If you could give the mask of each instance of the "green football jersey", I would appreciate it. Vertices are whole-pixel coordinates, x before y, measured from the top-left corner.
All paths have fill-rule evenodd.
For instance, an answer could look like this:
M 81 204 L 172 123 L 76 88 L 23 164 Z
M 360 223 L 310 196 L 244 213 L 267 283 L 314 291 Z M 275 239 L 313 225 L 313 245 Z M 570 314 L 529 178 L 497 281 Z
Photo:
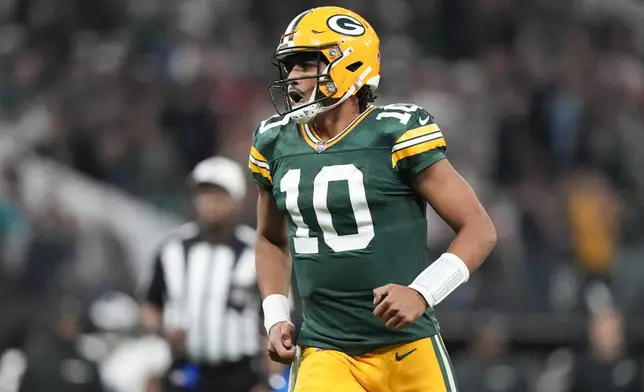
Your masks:
M 303 302 L 303 322 L 298 341 L 300 345 L 341 350 L 352 355 L 359 355 L 384 346 L 416 340 L 436 334 L 439 327 L 432 308 L 404 331 L 392 331 L 373 315 L 373 288 L 390 283 L 409 285 L 428 265 L 426 202 L 412 187 L 413 179 L 419 172 L 445 157 L 446 143 L 432 116 L 419 106 L 406 104 L 397 104 L 381 107 L 370 107 L 339 135 L 324 143 L 308 125 L 296 125 L 286 116 L 275 116 L 263 121 L 255 132 L 248 166 L 257 185 L 272 192 L 279 208 L 288 218 L 288 236 L 296 280 Z

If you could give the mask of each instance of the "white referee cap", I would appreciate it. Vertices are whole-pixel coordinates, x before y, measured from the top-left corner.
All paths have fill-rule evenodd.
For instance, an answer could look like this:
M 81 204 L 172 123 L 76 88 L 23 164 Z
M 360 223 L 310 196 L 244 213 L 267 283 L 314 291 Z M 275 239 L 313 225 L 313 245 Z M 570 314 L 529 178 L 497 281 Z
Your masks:
M 203 184 L 211 184 L 221 187 L 229 193 L 233 199 L 240 201 L 244 199 L 246 195 L 246 184 L 245 173 L 241 166 L 236 162 L 227 158 L 217 156 L 205 160 L 196 165 L 192 173 L 192 180 L 196 185 Z

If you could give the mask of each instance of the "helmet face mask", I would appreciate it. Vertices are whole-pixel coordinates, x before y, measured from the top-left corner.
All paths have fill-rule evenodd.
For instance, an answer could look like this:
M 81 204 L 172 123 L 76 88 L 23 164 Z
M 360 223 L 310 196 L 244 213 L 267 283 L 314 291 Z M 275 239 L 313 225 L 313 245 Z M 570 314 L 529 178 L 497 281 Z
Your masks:
M 323 94 L 322 91 L 332 95 L 335 88 L 331 76 L 328 72 L 330 65 L 323 53 L 320 47 L 299 47 L 285 54 L 281 54 L 275 53 L 272 58 L 272 63 L 278 68 L 280 76 L 278 80 L 270 84 L 269 89 L 270 94 L 273 105 L 278 114 L 283 115 L 298 111 L 307 112 L 314 109 L 318 110 L 330 101 L 333 101 L 330 95 Z M 289 93 L 289 86 L 297 84 L 297 81 L 314 79 L 316 84 L 307 102 L 303 96 L 299 102 L 295 102 Z M 294 66 L 303 62 L 308 62 L 307 59 L 315 61 L 317 72 L 313 74 L 304 76 L 289 78 L 289 74 Z M 324 71 L 320 72 L 321 65 L 325 66 Z
M 357 93 L 362 86 L 369 85 L 373 91 L 378 87 L 380 66 L 379 39 L 367 21 L 351 11 L 338 7 L 321 7 L 305 11 L 296 17 L 289 25 L 272 57 L 272 63 L 278 67 L 280 74 L 279 80 L 272 83 L 269 87 L 272 102 L 278 114 L 289 116 L 298 123 L 306 123 L 319 114 L 332 109 Z M 305 102 L 289 96 L 289 86 L 298 87 L 298 80 L 315 79 L 315 87 L 310 97 Z M 313 63 L 317 64 L 316 71 L 289 79 L 294 64 Z

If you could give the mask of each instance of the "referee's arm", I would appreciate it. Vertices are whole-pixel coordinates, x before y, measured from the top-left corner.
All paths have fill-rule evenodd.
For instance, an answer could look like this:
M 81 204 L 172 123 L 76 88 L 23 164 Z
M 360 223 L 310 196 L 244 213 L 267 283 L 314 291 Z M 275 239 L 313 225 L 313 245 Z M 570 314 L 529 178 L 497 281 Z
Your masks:
M 152 278 L 143 303 L 141 307 L 141 322 L 145 331 L 150 332 L 156 332 L 161 331 L 163 310 L 163 306 L 166 295 L 166 286 L 163 268 L 160 255 L 158 253 L 154 260 L 154 269 Z
M 163 305 L 166 297 L 166 287 L 163 268 L 159 252 L 154 259 L 153 266 L 153 275 L 151 281 L 144 298 L 141 307 L 141 323 L 144 330 L 149 333 L 162 332 Z M 161 391 L 161 380 L 155 376 L 147 379 L 146 392 L 157 392 Z

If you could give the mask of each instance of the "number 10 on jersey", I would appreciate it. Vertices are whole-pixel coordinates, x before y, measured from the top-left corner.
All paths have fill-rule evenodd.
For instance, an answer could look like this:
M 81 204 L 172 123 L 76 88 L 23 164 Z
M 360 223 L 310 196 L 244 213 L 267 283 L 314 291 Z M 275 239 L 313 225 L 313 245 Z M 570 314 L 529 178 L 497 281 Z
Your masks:
M 363 173 L 353 164 L 324 166 L 315 177 L 313 183 L 313 207 L 317 220 L 322 232 L 324 242 L 335 252 L 358 250 L 366 248 L 374 237 L 374 228 L 370 210 L 367 203 L 363 177 Z M 318 238 L 310 236 L 310 228 L 304 221 L 298 204 L 301 175 L 301 169 L 290 169 L 283 177 L 280 182 L 281 191 L 286 193 L 285 205 L 296 227 L 296 231 L 294 239 L 294 249 L 296 254 L 315 254 L 319 252 Z M 339 235 L 333 225 L 332 217 L 327 204 L 329 183 L 333 181 L 346 181 L 348 185 L 349 197 L 358 233 L 353 234 Z M 301 184 L 306 187 L 310 184 Z

